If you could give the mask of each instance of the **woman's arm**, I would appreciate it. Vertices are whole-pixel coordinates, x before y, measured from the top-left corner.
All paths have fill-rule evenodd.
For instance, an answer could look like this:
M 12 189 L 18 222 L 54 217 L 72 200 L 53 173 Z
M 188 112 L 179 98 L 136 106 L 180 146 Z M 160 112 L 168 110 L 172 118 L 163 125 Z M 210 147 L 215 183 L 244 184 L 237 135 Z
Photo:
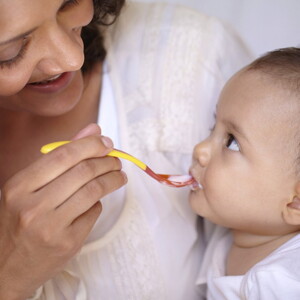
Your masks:
M 126 177 L 121 170 L 121 164 L 118 159 L 105 156 L 111 149 L 112 143 L 106 138 L 94 135 L 85 136 L 95 132 L 95 128 L 88 128 L 76 135 L 77 140 L 54 151 L 42 157 L 31 165 L 16 174 L 4 184 L 1 192 L 0 213 L 0 299 L 25 299 L 31 296 L 37 288 L 63 268 L 65 264 L 80 248 L 101 212 L 101 205 L 99 201 L 102 197 L 120 187 L 126 183 Z

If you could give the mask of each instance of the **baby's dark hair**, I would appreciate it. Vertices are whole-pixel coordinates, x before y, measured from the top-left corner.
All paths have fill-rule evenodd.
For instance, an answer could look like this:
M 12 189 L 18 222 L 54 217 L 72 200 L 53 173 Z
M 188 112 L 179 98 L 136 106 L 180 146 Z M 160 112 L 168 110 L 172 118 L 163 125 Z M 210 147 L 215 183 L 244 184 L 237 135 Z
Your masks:
M 269 77 L 276 84 L 288 90 L 297 100 L 299 105 L 297 114 L 300 115 L 300 48 L 290 47 L 292 48 L 285 48 L 279 49 L 269 52 L 261 57 L 257 59 L 245 68 L 245 71 L 258 71 Z M 298 149 L 298 153 L 296 153 L 295 169 L 296 169 L 297 176 L 300 176 L 300 132 L 297 128 L 300 128 L 299 118 L 294 119 L 297 123 L 295 127 L 297 131 L 294 138 L 296 149 Z
M 126 1 L 124 0 L 93 0 L 94 6 L 94 16 L 92 22 L 87 26 L 83 28 L 82 33 L 82 38 L 84 43 L 84 47 L 85 61 L 82 70 L 84 72 L 88 70 L 97 62 L 104 60 L 106 55 L 106 51 L 104 47 L 104 43 L 103 34 L 100 29 L 104 30 L 104 27 L 112 24 L 120 13 L 121 9 Z
M 246 70 L 253 70 L 260 71 L 279 83 L 281 83 L 283 86 L 300 95 L 300 48 L 292 47 L 287 48 L 283 48 L 272 51 L 265 54 L 254 61 L 246 67 Z

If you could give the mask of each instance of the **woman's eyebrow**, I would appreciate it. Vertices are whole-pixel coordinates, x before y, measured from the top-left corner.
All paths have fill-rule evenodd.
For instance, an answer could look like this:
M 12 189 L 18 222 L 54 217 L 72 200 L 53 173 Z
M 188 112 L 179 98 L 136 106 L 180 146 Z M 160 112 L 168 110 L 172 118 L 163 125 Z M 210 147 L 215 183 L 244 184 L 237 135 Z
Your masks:
M 0 42 L 0 46 L 3 45 L 19 40 L 19 39 L 23 38 L 31 33 L 36 30 L 37 27 L 34 28 L 24 33 L 20 34 L 19 35 L 8 40 Z

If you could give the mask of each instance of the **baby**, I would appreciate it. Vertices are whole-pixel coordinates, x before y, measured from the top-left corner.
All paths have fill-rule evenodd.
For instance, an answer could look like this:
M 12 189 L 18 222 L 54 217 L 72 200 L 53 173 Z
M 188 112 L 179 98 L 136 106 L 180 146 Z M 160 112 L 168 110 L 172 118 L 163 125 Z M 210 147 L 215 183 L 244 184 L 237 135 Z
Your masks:
M 241 70 L 230 79 L 222 91 L 216 110 L 216 121 L 210 136 L 195 147 L 190 171 L 199 184 L 199 188 L 190 194 L 190 203 L 195 212 L 216 224 L 229 228 L 217 227 L 210 239 L 198 281 L 201 287 L 207 286 L 206 299 L 264 299 L 269 300 L 276 299 L 289 300 L 300 299 L 300 112 L 300 48 L 284 48 L 266 54 Z

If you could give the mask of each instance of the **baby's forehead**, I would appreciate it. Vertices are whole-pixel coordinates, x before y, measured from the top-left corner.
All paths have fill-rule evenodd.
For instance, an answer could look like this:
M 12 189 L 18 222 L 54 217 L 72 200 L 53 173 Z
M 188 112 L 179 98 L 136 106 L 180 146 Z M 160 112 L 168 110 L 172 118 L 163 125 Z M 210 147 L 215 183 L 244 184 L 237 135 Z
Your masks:
M 292 91 L 284 84 L 278 82 L 268 75 L 260 71 L 243 69 L 234 75 L 226 84 L 220 96 L 217 108 L 217 115 L 224 114 L 233 118 L 237 115 L 245 119 L 261 121 L 267 123 L 281 123 L 288 122 L 292 119 L 297 118 L 298 121 L 300 106 L 300 100 L 296 93 Z
M 290 99 L 291 101 L 295 99 L 295 95 L 300 97 L 300 90 L 299 92 L 292 88 L 289 82 L 279 77 L 268 73 L 261 70 L 257 70 L 249 69 L 245 67 L 233 75 L 228 81 L 224 87 L 223 91 L 232 95 L 238 95 L 246 97 L 248 100 L 248 97 L 255 97 L 259 96 L 261 97 L 272 96 L 273 101 L 269 104 L 276 105 L 276 101 L 281 99 L 286 102 L 292 95 L 294 99 Z M 222 91 L 221 97 L 223 93 Z M 273 96 L 277 95 L 277 97 Z
M 278 88 L 277 84 L 275 83 L 279 80 L 273 77 L 272 74 L 269 74 L 261 70 L 251 69 L 249 69 L 247 65 L 239 71 L 234 74 L 228 81 L 229 84 L 231 80 L 232 81 L 239 81 L 244 82 L 245 80 L 249 86 L 250 84 L 253 88 L 262 84 L 267 84 L 266 88 L 270 88 L 275 87 L 273 88 Z

